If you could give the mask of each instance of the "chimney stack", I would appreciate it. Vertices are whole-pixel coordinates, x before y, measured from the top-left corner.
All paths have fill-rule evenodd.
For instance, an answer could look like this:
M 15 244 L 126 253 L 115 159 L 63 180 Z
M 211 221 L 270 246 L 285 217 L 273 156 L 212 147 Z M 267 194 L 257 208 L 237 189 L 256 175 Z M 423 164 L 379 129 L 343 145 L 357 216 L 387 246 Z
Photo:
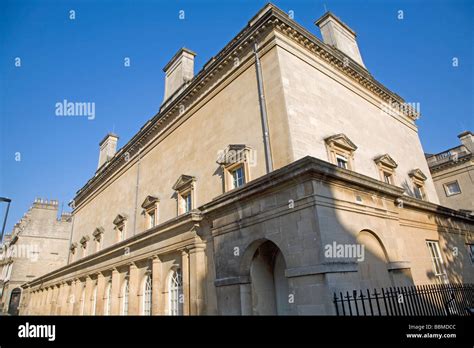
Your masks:
M 362 58 L 360 54 L 356 39 L 356 33 L 348 26 L 340 20 L 340 19 L 330 12 L 326 12 L 322 17 L 318 19 L 315 23 L 320 29 L 324 43 L 334 47 L 344 53 L 360 65 L 365 68 Z
M 163 103 L 167 102 L 169 98 L 185 85 L 189 81 L 194 77 L 194 58 L 197 54 L 186 48 L 181 48 L 166 65 L 163 69 L 165 73 L 165 90 Z
M 472 153 L 474 153 L 474 137 L 472 132 L 470 131 L 465 131 L 458 135 L 458 137 L 463 145 Z
M 105 163 L 108 161 L 115 155 L 117 146 L 117 142 L 119 138 L 116 134 L 112 133 L 108 133 L 104 138 L 99 144 L 100 148 L 98 167 L 98 169 Z

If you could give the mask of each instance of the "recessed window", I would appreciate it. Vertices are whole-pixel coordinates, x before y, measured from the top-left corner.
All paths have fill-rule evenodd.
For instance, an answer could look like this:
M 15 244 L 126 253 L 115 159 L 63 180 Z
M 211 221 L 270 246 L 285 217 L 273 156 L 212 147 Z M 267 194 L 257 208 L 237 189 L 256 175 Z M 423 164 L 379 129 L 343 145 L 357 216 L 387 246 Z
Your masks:
M 217 163 L 221 166 L 223 177 L 223 184 L 224 192 L 240 187 L 250 180 L 250 167 L 251 163 L 255 163 L 253 159 L 254 151 L 249 147 L 243 144 L 231 144 L 226 149 L 219 151 Z
M 169 276 L 168 285 L 168 314 L 175 316 L 183 314 L 183 304 L 184 300 L 182 282 L 182 276 L 181 269 L 171 271 Z
M 336 165 L 340 168 L 354 170 L 354 154 L 357 149 L 357 147 L 346 135 L 341 133 L 342 134 L 337 134 L 324 139 L 328 153 L 328 158 L 330 162 Z
M 437 241 L 426 241 L 430 254 L 432 260 L 433 268 L 435 276 L 440 277 L 444 276 L 445 274 L 444 264 L 442 258 L 440 251 L 439 244 Z
M 82 284 L 81 295 L 81 306 L 80 311 L 81 315 L 84 315 L 85 313 L 85 303 L 86 297 L 85 295 L 86 291 L 86 287 L 85 283 Z
M 104 311 L 104 315 L 110 315 L 111 313 L 111 307 L 112 289 L 112 284 L 110 280 L 107 284 L 107 286 L 105 292 L 105 298 Z
M 82 257 L 86 257 L 87 255 L 87 250 L 88 252 L 87 245 L 90 238 L 88 237 L 90 236 L 83 236 L 80 241 L 81 248 L 82 252 Z
M 411 171 L 407 174 L 411 177 L 413 184 L 413 196 L 418 199 L 423 200 L 427 199 L 426 198 L 426 197 L 424 189 L 424 184 L 427 179 L 427 178 L 420 169 L 415 169 Z
M 233 180 L 233 188 L 237 188 L 242 186 L 245 182 L 245 175 L 243 166 L 239 166 L 239 167 L 235 169 L 231 172 Z
M 124 213 L 122 213 L 117 215 L 115 219 L 113 221 L 113 225 L 114 223 L 117 237 L 117 243 L 126 239 L 126 223 L 128 219 L 128 215 Z
M 186 213 L 190 212 L 192 209 L 192 199 L 191 192 L 185 193 L 187 194 L 182 195 L 182 198 L 183 212 Z
M 453 181 L 455 182 L 452 182 L 444 184 L 445 192 L 447 196 L 450 196 L 462 193 L 458 182 L 457 181 Z
M 121 225 L 116 227 L 117 231 L 117 237 L 119 242 L 125 239 L 125 229 L 124 225 Z
M 145 199 L 141 206 L 144 209 L 143 213 L 146 218 L 146 224 L 145 228 L 152 228 L 156 226 L 158 221 L 158 206 L 159 200 L 156 196 L 148 195 Z
M 102 238 L 104 231 L 105 230 L 101 227 L 99 227 L 95 229 L 92 235 L 93 235 L 95 244 L 95 252 L 99 252 L 102 248 L 102 244 L 103 238 Z
M 383 172 L 383 174 L 384 182 L 388 184 L 392 184 L 393 180 L 392 182 L 392 174 L 387 172 Z
M 124 315 L 128 315 L 128 311 L 129 295 L 129 284 L 128 279 L 125 279 L 122 290 L 122 303 L 121 314 Z
M 395 171 L 398 165 L 392 157 L 388 154 L 383 154 L 373 159 L 379 171 L 381 180 L 387 184 L 394 185 L 396 184 L 395 179 Z
M 413 187 L 414 195 L 415 197 L 421 200 L 423 200 L 424 199 L 423 188 L 421 185 L 416 184 L 415 183 Z
M 93 289 L 91 301 L 91 315 L 96 315 L 96 311 L 97 297 L 97 285 L 95 285 Z
M 156 215 L 154 210 L 153 210 L 149 212 L 148 213 L 149 224 L 150 228 L 155 226 L 156 224 Z
M 336 156 L 337 166 L 340 168 L 348 169 L 348 162 L 347 158 L 340 155 L 338 155 Z
M 472 264 L 474 265 L 474 244 L 467 244 L 469 254 L 470 258 Z
M 190 212 L 194 208 L 195 202 L 194 203 L 195 198 L 194 196 L 195 190 L 196 180 L 193 176 L 185 175 L 181 175 L 173 187 L 176 192 L 177 205 L 178 209 L 178 215 Z
M 152 281 L 151 276 L 147 275 L 144 280 L 143 289 L 143 307 L 142 314 L 145 315 L 151 315 L 152 297 Z

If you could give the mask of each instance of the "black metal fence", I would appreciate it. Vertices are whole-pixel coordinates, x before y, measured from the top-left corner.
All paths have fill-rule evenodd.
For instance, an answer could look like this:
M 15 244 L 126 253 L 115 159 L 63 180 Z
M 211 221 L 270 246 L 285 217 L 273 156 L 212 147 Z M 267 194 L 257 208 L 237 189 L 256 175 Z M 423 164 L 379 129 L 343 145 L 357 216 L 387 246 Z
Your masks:
M 357 290 L 334 293 L 334 302 L 337 316 L 414 316 L 418 315 L 437 316 L 451 316 L 449 315 L 461 316 L 472 315 L 474 310 L 474 284 L 439 284 L 435 285 L 424 285 L 400 287 L 393 287 L 370 290 Z

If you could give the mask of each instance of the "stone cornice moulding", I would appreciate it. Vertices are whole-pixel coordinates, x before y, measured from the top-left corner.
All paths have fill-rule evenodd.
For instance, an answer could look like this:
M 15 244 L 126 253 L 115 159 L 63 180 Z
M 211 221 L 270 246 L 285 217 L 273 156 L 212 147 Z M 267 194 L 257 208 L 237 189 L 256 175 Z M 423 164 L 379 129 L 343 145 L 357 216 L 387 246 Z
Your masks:
M 77 275 L 77 271 L 86 269 L 93 266 L 96 261 L 117 252 L 121 251 L 126 247 L 131 247 L 157 235 L 176 229 L 176 230 L 188 224 L 190 225 L 190 232 L 196 224 L 203 220 L 203 215 L 199 212 L 192 212 L 188 214 L 184 214 L 170 220 L 164 222 L 144 232 L 135 235 L 129 238 L 105 248 L 96 253 L 91 254 L 85 257 L 52 271 L 24 284 L 25 288 L 32 287 L 48 282 L 60 277 L 74 274 L 74 278 L 82 275 Z M 136 262 L 147 258 L 147 256 L 142 256 L 126 260 L 122 263 L 113 266 L 119 268 L 125 265 L 134 265 L 136 268 Z M 104 271 L 110 271 L 110 264 L 100 269 L 94 270 L 94 274 Z M 195 243 L 202 243 L 202 239 L 194 237 Z M 157 253 L 155 249 L 149 256 Z M 84 274 L 83 277 L 89 277 L 89 274 Z
M 341 52 L 325 44 L 313 34 L 294 21 L 283 11 L 271 4 L 268 4 L 251 19 L 246 27 L 236 36 L 215 56 L 210 59 L 201 70 L 189 83 L 187 87 L 168 105 L 148 121 L 116 155 L 83 186 L 76 194 L 75 200 L 77 207 L 86 195 L 113 171 L 126 162 L 123 155 L 127 153 L 129 159 L 135 158 L 139 148 L 151 141 L 158 132 L 158 128 L 172 116 L 180 116 L 182 106 L 186 110 L 190 110 L 195 103 L 199 101 L 202 96 L 201 89 L 208 84 L 227 64 L 233 64 L 233 59 L 237 57 L 255 41 L 263 37 L 266 32 L 276 29 L 288 38 L 302 45 L 320 58 L 339 70 L 376 95 L 383 101 L 391 105 L 402 105 L 405 101 L 399 96 L 389 90 L 371 76 L 363 67 Z M 419 115 L 411 108 L 404 108 L 401 112 L 414 121 Z
M 430 172 L 435 173 L 446 169 L 451 167 L 455 167 L 463 164 L 474 158 L 474 154 L 468 154 L 466 155 L 458 158 L 456 161 L 452 160 L 436 165 L 429 167 L 430 171 Z

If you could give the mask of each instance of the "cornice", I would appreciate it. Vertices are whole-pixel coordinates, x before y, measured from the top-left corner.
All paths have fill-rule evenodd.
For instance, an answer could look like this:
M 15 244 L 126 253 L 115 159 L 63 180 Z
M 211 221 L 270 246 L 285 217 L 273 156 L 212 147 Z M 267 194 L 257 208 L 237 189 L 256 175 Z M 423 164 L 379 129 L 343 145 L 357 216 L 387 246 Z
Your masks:
M 430 172 L 432 173 L 436 173 L 444 170 L 448 168 L 455 167 L 461 165 L 470 160 L 474 157 L 471 153 L 466 155 L 458 158 L 456 161 L 452 160 L 447 161 L 440 164 L 429 167 Z
M 29 287 L 33 287 L 39 284 L 45 283 L 56 277 L 59 277 L 69 273 L 73 273 L 78 269 L 89 267 L 104 257 L 115 253 L 133 245 L 154 237 L 162 233 L 185 226 L 190 226 L 189 231 L 196 233 L 195 225 L 200 223 L 202 221 L 203 217 L 200 211 L 195 210 L 189 213 L 184 214 L 164 222 L 150 229 L 132 236 L 122 241 L 109 246 L 95 253 L 89 255 L 43 275 L 23 284 L 24 288 Z M 115 267 L 122 267 L 125 263 L 129 264 L 134 263 L 138 260 L 131 259 L 123 263 L 115 265 Z M 110 266 L 103 269 L 97 269 L 94 274 L 106 271 L 110 271 Z
M 203 88 L 217 81 L 216 77 L 230 64 L 234 64 L 234 59 L 250 49 L 254 41 L 262 40 L 269 31 L 276 30 L 304 47 L 359 84 L 378 96 L 381 100 L 395 107 L 403 104 L 404 100 L 377 81 L 361 66 L 342 52 L 325 44 L 313 34 L 288 17 L 286 13 L 273 5 L 269 4 L 253 17 L 246 27 L 215 56 L 211 58 L 173 101 L 167 104 L 138 131 L 126 145 L 116 153 L 114 157 L 101 167 L 91 179 L 78 191 L 74 199 L 75 207 L 79 206 L 84 199 L 105 180 L 123 166 L 131 162 L 136 158 L 140 148 L 152 141 L 158 133 L 170 123 L 190 109 L 205 96 L 206 92 L 202 93 Z M 407 108 L 400 111 L 413 121 L 419 115 L 412 109 Z

